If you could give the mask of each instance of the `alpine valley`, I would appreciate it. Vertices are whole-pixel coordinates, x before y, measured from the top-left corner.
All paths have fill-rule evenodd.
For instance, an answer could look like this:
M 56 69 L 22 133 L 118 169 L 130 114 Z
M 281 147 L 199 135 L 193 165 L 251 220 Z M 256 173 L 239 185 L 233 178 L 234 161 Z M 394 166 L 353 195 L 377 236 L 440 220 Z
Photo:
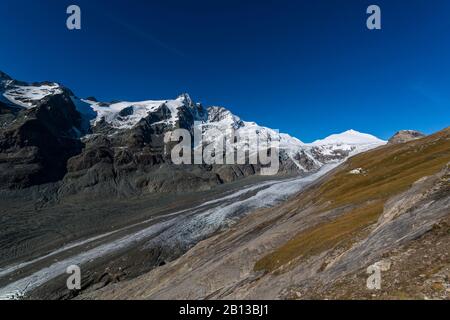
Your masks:
M 193 101 L 187 93 L 165 100 L 99 102 L 94 97 L 80 98 L 68 88 L 53 82 L 25 83 L 0 72 L 0 296 L 7 299 L 108 299 L 112 298 L 161 299 L 218 299 L 227 298 L 278 299 L 375 297 L 365 286 L 365 270 L 376 262 L 391 270 L 389 285 L 374 294 L 383 298 L 415 297 L 449 298 L 449 240 L 450 186 L 449 182 L 450 128 L 429 136 L 410 130 L 400 131 L 388 142 L 371 135 L 351 130 L 310 143 L 242 119 L 224 107 L 207 107 Z M 210 144 L 230 136 L 255 134 L 266 140 L 279 140 L 279 170 L 276 176 L 261 176 L 261 166 L 256 164 L 218 164 L 178 165 L 172 162 L 169 152 L 175 143 L 166 144 L 165 135 L 176 129 L 185 129 L 193 136 L 196 130 L 200 131 L 203 145 Z M 78 264 L 83 269 L 81 290 L 69 291 L 66 286 L 66 267 Z M 431 261 L 435 267 L 425 273 L 426 261 Z M 236 150 L 244 147 L 237 142 L 232 147 Z M 247 153 L 257 152 L 251 144 Z

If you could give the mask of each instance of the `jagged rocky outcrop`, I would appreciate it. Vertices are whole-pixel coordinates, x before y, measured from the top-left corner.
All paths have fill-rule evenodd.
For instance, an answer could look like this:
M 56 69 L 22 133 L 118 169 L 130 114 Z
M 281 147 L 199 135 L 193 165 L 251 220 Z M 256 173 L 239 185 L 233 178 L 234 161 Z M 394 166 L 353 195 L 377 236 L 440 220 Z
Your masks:
M 393 136 L 389 139 L 388 143 L 390 144 L 394 144 L 403 143 L 422 138 L 426 136 L 426 135 L 418 131 L 412 130 L 402 130 L 400 131 L 399 131 Z

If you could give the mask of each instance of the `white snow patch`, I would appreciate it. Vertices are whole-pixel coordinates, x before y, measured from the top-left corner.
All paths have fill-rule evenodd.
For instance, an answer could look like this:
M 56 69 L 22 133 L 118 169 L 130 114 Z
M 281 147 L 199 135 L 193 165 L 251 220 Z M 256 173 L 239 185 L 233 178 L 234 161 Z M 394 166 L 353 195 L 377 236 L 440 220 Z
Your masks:
M 3 96 L 10 102 L 25 108 L 30 108 L 34 107 L 34 103 L 38 102 L 48 96 L 57 94 L 61 94 L 63 91 L 61 87 L 55 83 L 54 84 L 34 86 L 32 85 L 23 86 L 25 85 L 8 87 L 4 92 Z
M 349 174 L 356 175 L 360 175 L 365 173 L 364 169 L 362 168 L 358 168 L 354 169 L 350 171 L 349 170 Z
M 125 101 L 109 104 L 86 100 L 80 100 L 87 105 L 96 113 L 96 117 L 92 121 L 92 125 L 94 125 L 103 119 L 113 127 L 119 129 L 129 129 L 135 126 L 142 119 L 146 117 L 151 113 L 156 111 L 164 105 L 169 109 L 170 117 L 160 122 L 164 122 L 170 125 L 175 125 L 179 119 L 178 113 L 180 108 L 186 104 L 186 96 L 181 96 L 173 100 L 153 100 L 134 102 Z M 128 108 L 130 108 L 129 112 L 121 115 L 120 113 Z

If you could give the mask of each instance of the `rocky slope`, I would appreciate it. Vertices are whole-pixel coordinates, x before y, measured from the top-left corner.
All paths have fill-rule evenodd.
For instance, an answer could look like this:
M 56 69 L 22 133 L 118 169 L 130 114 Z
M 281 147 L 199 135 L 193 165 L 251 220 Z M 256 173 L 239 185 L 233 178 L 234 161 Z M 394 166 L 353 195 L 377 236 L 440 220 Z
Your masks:
M 393 144 L 402 143 L 418 139 L 425 137 L 425 134 L 422 133 L 414 130 L 402 130 L 398 132 L 394 135 L 394 136 L 390 138 L 388 142 L 389 144 Z
M 277 207 L 257 211 L 242 220 L 230 229 L 200 243 L 181 258 L 133 280 L 108 286 L 81 298 L 162 299 L 249 299 L 372 298 L 398 299 L 407 298 L 422 299 L 433 298 L 450 299 L 448 274 L 450 263 L 448 244 L 450 205 L 450 127 L 438 133 L 410 142 L 386 146 L 357 155 L 352 158 L 293 199 Z M 366 286 L 368 267 L 376 263 L 382 270 L 381 290 L 369 290 Z

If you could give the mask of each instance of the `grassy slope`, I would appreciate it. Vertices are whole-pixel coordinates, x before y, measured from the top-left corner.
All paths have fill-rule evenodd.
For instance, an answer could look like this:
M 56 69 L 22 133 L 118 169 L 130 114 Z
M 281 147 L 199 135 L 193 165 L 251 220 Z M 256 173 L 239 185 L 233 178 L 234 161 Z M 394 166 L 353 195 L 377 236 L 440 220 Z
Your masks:
M 319 224 L 298 234 L 285 244 L 260 260 L 255 265 L 255 271 L 263 270 L 270 272 L 296 259 L 305 258 L 350 241 L 369 226 L 376 222 L 383 211 L 383 206 L 387 199 L 408 189 L 413 183 L 421 178 L 439 172 L 450 160 L 450 127 L 438 133 L 422 139 L 403 144 L 386 146 L 353 157 L 334 174 L 321 184 L 309 190 L 293 203 L 298 212 L 311 203 L 315 204 L 319 209 L 316 213 L 325 212 L 334 209 L 343 208 L 343 214 L 331 221 Z M 350 175 L 349 171 L 357 168 L 364 168 L 365 174 L 360 175 Z

